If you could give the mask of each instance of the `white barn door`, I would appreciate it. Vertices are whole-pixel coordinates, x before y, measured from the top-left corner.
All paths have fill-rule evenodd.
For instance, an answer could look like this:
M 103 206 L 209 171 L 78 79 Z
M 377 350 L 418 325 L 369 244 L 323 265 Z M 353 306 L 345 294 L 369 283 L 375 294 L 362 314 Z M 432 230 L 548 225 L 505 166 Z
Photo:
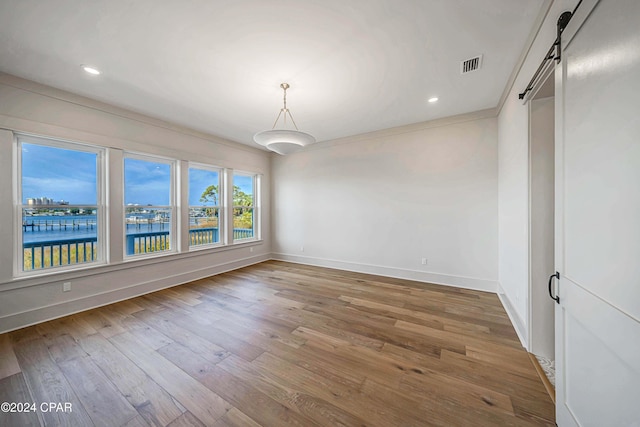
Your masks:
M 640 0 L 584 0 L 563 35 L 562 63 L 556 69 L 556 198 L 555 266 L 560 275 L 552 290 L 560 299 L 555 311 L 557 425 L 562 426 L 640 426 Z

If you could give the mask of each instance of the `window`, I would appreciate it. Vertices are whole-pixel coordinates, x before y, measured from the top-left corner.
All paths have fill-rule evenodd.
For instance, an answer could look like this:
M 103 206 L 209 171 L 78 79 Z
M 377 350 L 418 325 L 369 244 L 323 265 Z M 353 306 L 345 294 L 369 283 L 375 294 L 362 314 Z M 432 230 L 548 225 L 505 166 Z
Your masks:
M 77 144 L 31 137 L 18 137 L 19 174 L 18 183 L 18 210 L 21 214 L 17 271 L 26 272 L 40 271 L 46 269 L 66 269 L 105 260 L 104 231 L 105 213 L 104 209 L 103 172 L 104 151 L 99 148 Z
M 192 165 L 189 169 L 189 247 L 201 247 L 220 243 L 222 240 L 220 235 L 222 220 L 221 216 L 222 212 L 220 208 L 222 197 L 221 192 L 222 188 L 220 184 L 221 170 L 203 165 Z
M 175 166 L 175 161 L 146 156 L 127 154 L 124 161 L 125 247 L 126 256 L 173 251 L 175 246 L 174 241 L 175 231 L 175 196 L 173 190 L 174 186 Z
M 256 199 L 257 175 L 238 173 L 236 172 L 233 176 L 233 241 L 247 239 L 252 239 L 257 237 L 256 220 Z

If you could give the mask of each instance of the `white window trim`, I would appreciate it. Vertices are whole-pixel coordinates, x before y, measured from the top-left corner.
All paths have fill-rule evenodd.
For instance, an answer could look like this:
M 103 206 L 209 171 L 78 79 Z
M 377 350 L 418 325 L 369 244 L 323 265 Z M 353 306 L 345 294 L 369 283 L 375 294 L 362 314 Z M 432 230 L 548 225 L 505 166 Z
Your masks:
M 14 133 L 14 183 L 13 190 L 14 198 L 13 202 L 14 210 L 14 252 L 13 278 L 22 278 L 44 276 L 72 271 L 83 270 L 107 264 L 109 247 L 107 236 L 108 211 L 106 202 L 107 162 L 107 152 L 106 148 L 85 143 L 20 133 Z M 22 224 L 22 210 L 29 206 L 23 204 L 22 183 L 22 142 L 29 144 L 40 145 L 74 151 L 96 154 L 96 205 L 64 205 L 70 208 L 79 207 L 96 207 L 97 258 L 91 262 L 41 268 L 36 270 L 24 271 L 24 254 Z

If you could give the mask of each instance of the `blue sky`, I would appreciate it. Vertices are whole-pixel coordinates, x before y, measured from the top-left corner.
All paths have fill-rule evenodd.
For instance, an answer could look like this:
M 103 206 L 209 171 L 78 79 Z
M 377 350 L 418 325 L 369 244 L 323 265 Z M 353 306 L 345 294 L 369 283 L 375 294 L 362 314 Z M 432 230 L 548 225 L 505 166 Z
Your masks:
M 124 167 L 125 205 L 131 204 L 146 205 L 169 205 L 171 194 L 171 168 L 170 164 L 129 158 L 125 158 Z
M 208 186 L 212 184 L 219 185 L 218 173 L 213 171 L 195 168 L 190 168 L 189 173 L 189 205 L 194 206 L 200 206 L 204 205 L 209 206 L 214 204 L 211 202 L 204 203 L 199 200 L 201 195 Z M 234 185 L 239 187 L 247 194 L 253 194 L 253 179 L 251 176 L 243 175 L 234 175 Z
M 96 204 L 97 199 L 96 180 L 96 154 L 39 145 L 22 143 L 22 191 L 23 204 L 29 198 L 47 197 L 57 201 L 64 200 L 72 204 Z M 154 205 L 168 205 L 170 198 L 170 165 L 166 163 L 127 158 L 125 158 L 125 204 Z M 189 205 L 203 205 L 199 200 L 204 189 L 211 184 L 218 184 L 218 173 L 213 171 L 190 168 L 189 179 Z M 238 185 L 245 193 L 252 194 L 252 176 L 236 175 L 234 179 L 234 185 Z
M 96 162 L 96 154 L 69 150 L 32 144 L 22 143 L 22 192 L 23 204 L 29 198 L 49 197 L 56 201 L 65 200 L 72 204 L 86 204 L 95 205 L 97 200 L 96 175 L 97 171 Z
M 253 193 L 253 177 L 246 175 L 234 175 L 234 179 L 233 186 L 239 186 L 241 190 L 247 194 L 252 195 Z
M 219 180 L 218 173 L 214 171 L 194 168 L 189 168 L 189 205 L 194 206 L 203 206 L 201 205 L 211 206 L 215 204 L 211 202 L 204 203 L 199 200 L 202 194 L 207 187 L 212 184 L 219 185 Z

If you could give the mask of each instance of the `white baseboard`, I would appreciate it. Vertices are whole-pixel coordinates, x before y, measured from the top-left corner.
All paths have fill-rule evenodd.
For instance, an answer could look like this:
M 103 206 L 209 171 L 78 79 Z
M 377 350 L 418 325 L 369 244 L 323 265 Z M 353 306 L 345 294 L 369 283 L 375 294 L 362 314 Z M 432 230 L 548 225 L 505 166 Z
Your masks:
M 160 279 L 137 283 L 127 287 L 101 293 L 82 298 L 63 302 L 16 313 L 0 318 L 0 334 L 47 321 L 132 298 L 146 294 L 237 269 L 269 260 L 270 253 L 256 256 L 244 258 L 199 269 L 164 277 Z
M 527 329 L 524 322 L 515 309 L 515 307 L 510 300 L 499 283 L 498 284 L 498 290 L 497 294 L 515 330 L 522 345 L 526 349 L 528 349 L 528 338 Z
M 427 272 L 366 264 L 312 257 L 286 254 L 280 253 L 272 253 L 272 259 L 297 263 L 337 269 L 349 271 L 423 282 L 483 291 L 496 293 L 498 284 L 496 280 L 481 279 Z

